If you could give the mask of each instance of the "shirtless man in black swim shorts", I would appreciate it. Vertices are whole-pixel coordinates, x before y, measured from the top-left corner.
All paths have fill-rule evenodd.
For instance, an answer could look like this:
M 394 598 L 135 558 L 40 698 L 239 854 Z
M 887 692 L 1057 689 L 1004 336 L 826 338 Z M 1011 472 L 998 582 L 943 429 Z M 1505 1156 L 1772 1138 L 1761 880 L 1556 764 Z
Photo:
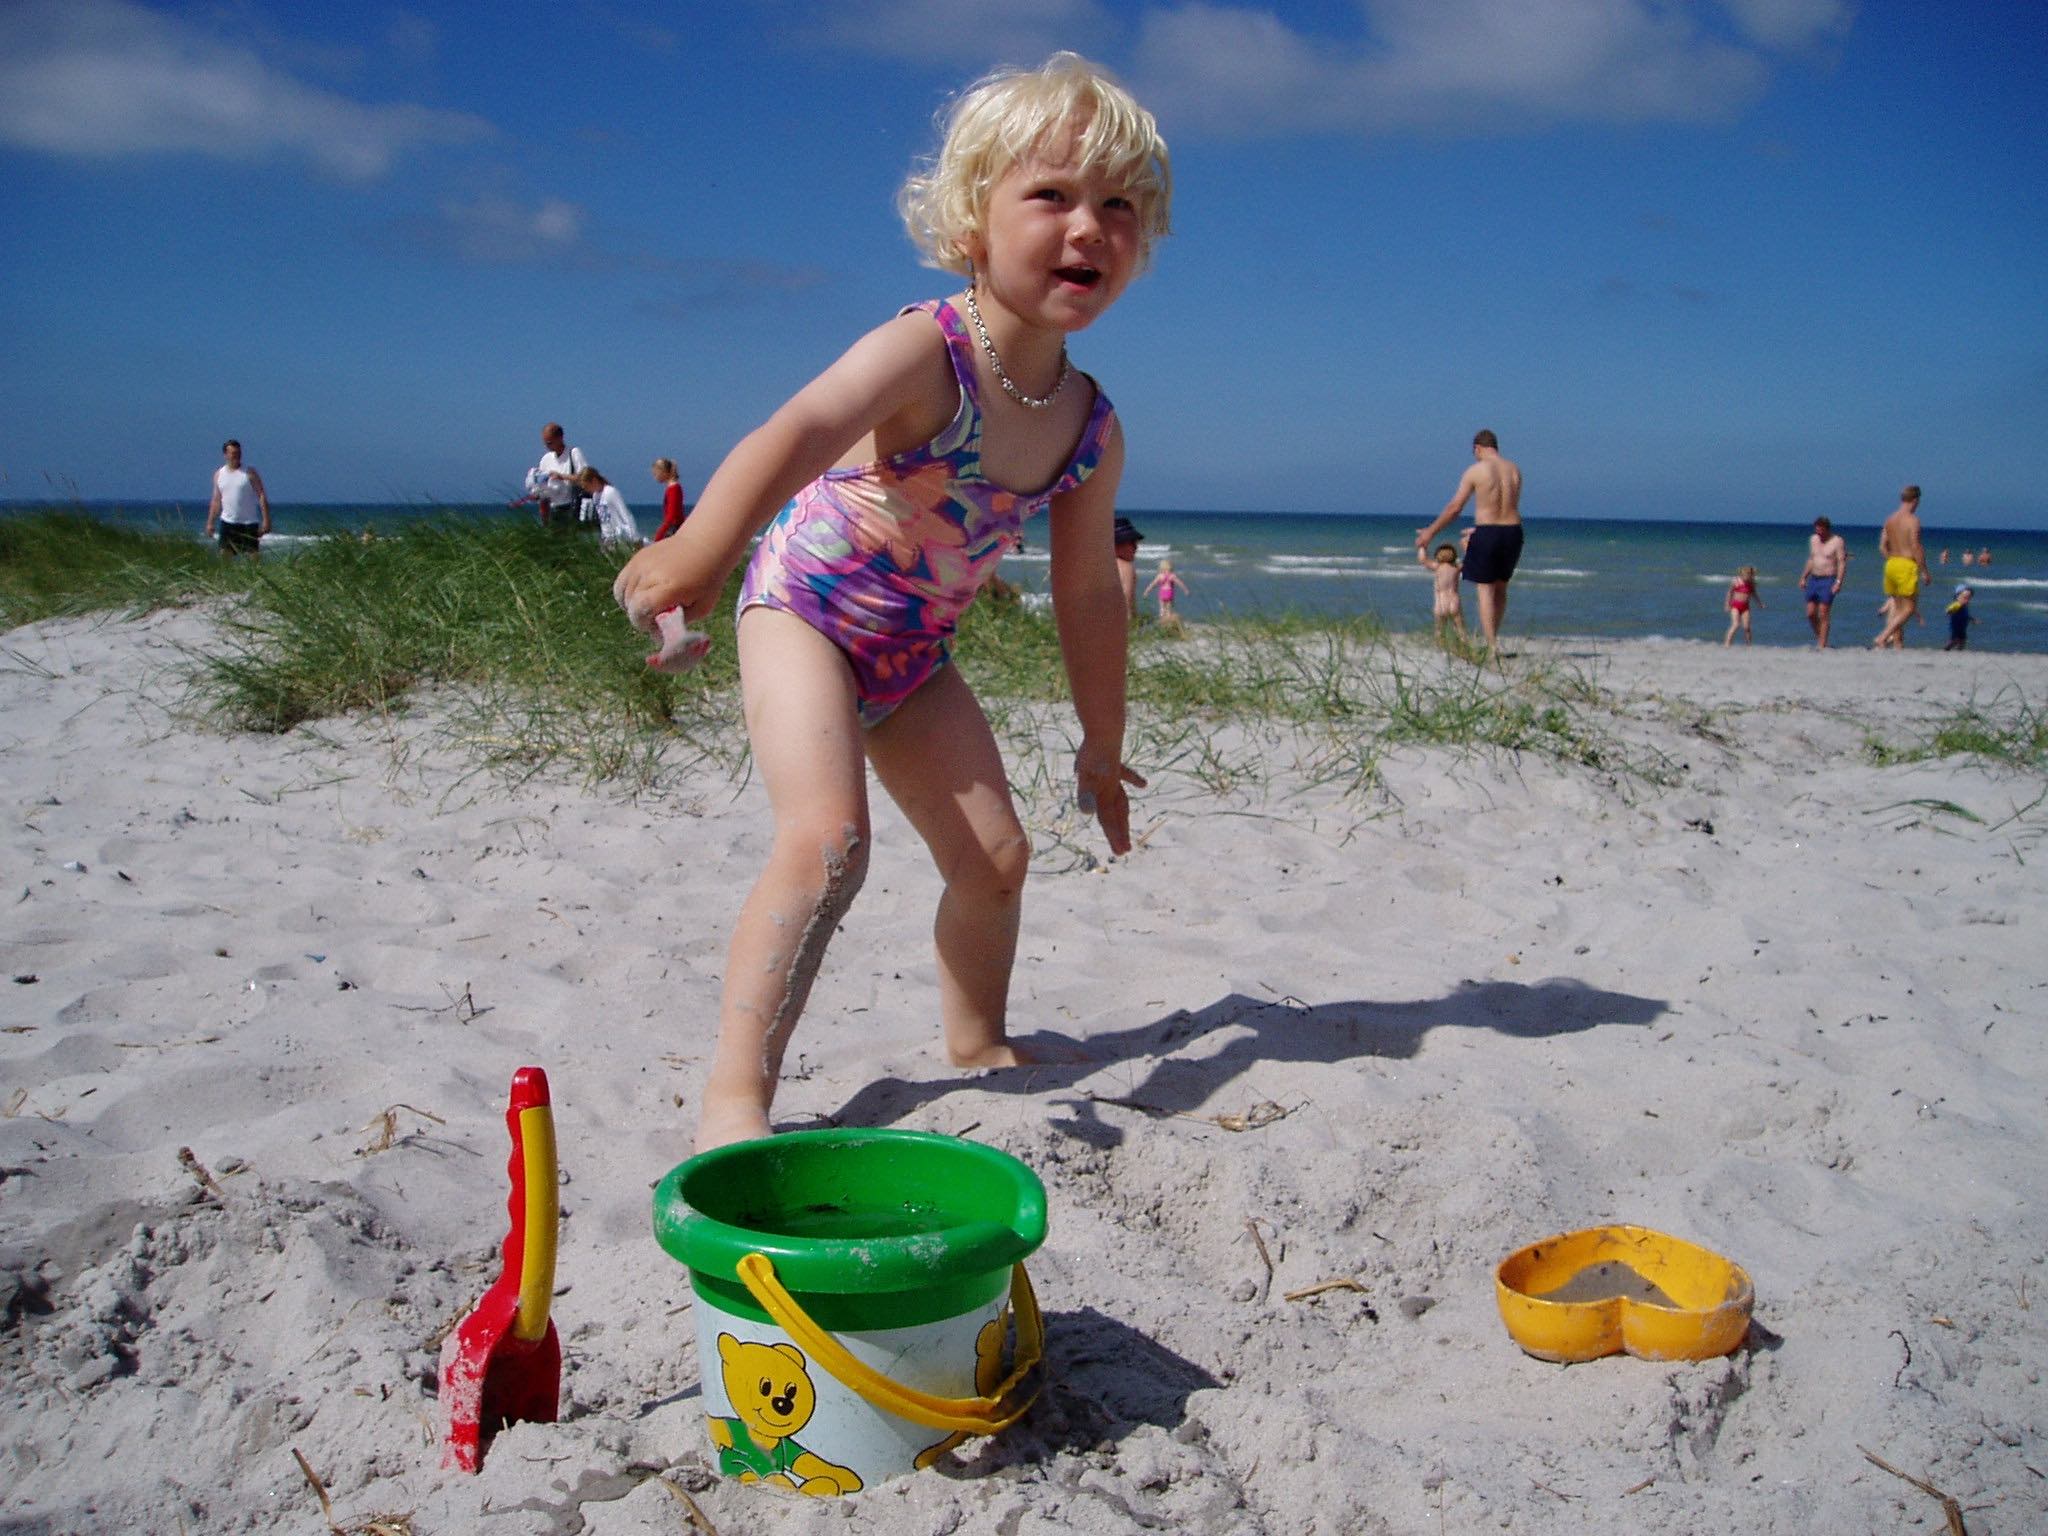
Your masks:
M 1490 658 L 1497 656 L 1499 630 L 1506 611 L 1508 586 L 1522 553 L 1523 531 L 1518 505 L 1522 479 L 1518 465 L 1500 455 L 1496 434 L 1482 429 L 1473 437 L 1473 464 L 1463 472 L 1454 496 L 1431 524 L 1417 532 L 1416 547 L 1424 550 L 1441 529 L 1457 517 L 1468 500 L 1474 501 L 1474 524 L 1463 560 L 1463 579 L 1476 587 L 1480 622 Z

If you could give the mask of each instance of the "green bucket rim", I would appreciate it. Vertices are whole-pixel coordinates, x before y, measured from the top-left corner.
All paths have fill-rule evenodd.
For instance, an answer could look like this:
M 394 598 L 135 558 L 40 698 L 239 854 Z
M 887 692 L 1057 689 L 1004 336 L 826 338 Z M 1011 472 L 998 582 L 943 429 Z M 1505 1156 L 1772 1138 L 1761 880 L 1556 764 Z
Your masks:
M 842 1128 L 794 1132 L 733 1144 L 698 1155 L 672 1169 L 656 1186 L 653 1201 L 654 1231 L 663 1249 L 691 1270 L 694 1279 L 736 1282 L 738 1260 L 757 1252 L 768 1256 L 783 1284 L 792 1291 L 822 1296 L 912 1292 L 944 1285 L 949 1280 L 1006 1270 L 1041 1247 L 1048 1227 L 1045 1186 L 1026 1164 L 999 1149 L 936 1133 L 882 1128 Z M 1009 1197 L 1008 1218 L 969 1220 L 911 1234 L 870 1237 L 806 1237 L 754 1230 L 706 1213 L 705 1203 L 717 1208 L 717 1190 L 745 1178 L 744 1169 L 822 1150 L 860 1151 L 877 1145 L 974 1166 Z M 943 1172 L 933 1172 L 931 1187 L 944 1188 Z

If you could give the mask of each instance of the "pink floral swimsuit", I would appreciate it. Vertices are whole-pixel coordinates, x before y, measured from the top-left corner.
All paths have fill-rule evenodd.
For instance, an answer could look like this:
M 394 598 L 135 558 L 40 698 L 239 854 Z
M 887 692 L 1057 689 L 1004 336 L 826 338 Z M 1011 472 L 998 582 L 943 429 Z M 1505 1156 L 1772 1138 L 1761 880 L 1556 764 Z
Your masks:
M 931 443 L 872 464 L 829 471 L 806 487 L 770 522 L 751 560 L 740 596 L 739 612 L 758 605 L 792 612 L 837 644 L 853 669 L 862 725 L 874 727 L 950 660 L 950 641 L 965 610 L 1005 552 L 1020 545 L 1023 521 L 1087 480 L 1099 462 L 1114 420 L 1113 409 L 1098 387 L 1090 416 L 1064 473 L 1044 492 L 1026 496 L 995 485 L 980 474 L 982 421 L 972 339 L 949 301 L 933 300 L 902 311 L 930 313 L 942 330 L 962 397 L 954 421 Z

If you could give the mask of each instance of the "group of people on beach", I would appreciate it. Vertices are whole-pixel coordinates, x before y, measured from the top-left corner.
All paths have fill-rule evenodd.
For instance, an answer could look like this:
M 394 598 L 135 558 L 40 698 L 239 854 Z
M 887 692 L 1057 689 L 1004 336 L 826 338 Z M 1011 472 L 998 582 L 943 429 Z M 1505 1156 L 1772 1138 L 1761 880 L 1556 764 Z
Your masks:
M 1917 484 L 1902 488 L 1899 503 L 1880 528 L 1879 545 L 1882 570 L 1881 627 L 1871 643 L 1874 649 L 1903 649 L 1905 625 L 1919 618 L 1920 593 L 1931 584 L 1919 513 L 1922 491 Z M 1844 537 L 1834 532 L 1829 518 L 1816 517 L 1799 583 L 1817 649 L 1829 648 L 1834 604 L 1846 579 L 1849 554 Z M 1723 645 L 1731 643 L 1738 627 L 1750 641 L 1749 609 L 1761 606 L 1755 566 L 1739 571 L 1724 599 L 1731 617 Z M 1969 608 L 1974 594 L 1969 584 L 1958 584 L 1947 607 L 1950 635 L 1945 650 L 1966 649 L 1969 628 L 1975 619 Z M 1975 564 L 1988 565 L 1992 555 L 1987 547 L 1974 557 Z M 1941 563 L 1946 564 L 1947 550 L 1941 551 Z
M 595 531 L 605 547 L 637 547 L 644 543 L 633 514 L 620 489 L 586 460 L 581 449 L 568 444 L 562 425 L 548 421 L 540 431 L 544 454 L 525 477 L 525 495 L 513 504 L 535 504 L 541 525 L 562 531 Z M 687 517 L 683 489 L 674 460 L 663 456 L 652 462 L 652 476 L 663 488 L 663 517 L 653 537 L 656 542 L 674 535 Z

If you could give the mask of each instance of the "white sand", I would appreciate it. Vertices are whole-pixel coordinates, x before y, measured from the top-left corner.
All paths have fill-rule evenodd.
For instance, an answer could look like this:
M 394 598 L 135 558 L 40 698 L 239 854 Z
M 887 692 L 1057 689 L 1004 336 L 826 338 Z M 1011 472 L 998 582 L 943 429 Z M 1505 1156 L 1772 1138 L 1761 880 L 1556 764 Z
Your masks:
M 768 836 L 759 790 L 706 775 L 651 803 L 545 783 L 497 789 L 414 718 L 223 738 L 178 722 L 171 668 L 208 630 L 192 615 L 46 624 L 0 636 L 5 795 L 0 1157 L 0 1531 L 324 1531 L 294 1447 L 327 1483 L 342 1528 L 402 1512 L 422 1534 L 689 1531 L 663 1469 L 723 1532 L 1845 1531 L 1944 1528 L 1938 1503 L 1864 1459 L 1863 1446 L 1954 1495 L 1975 1532 L 2048 1527 L 2048 1061 L 2043 778 L 1960 759 L 1875 767 L 1862 750 L 1866 723 L 1899 740 L 1973 695 L 2048 698 L 2048 658 L 1738 651 L 1688 644 L 1558 646 L 1624 702 L 1621 735 L 1684 766 L 1672 789 L 1541 762 L 1413 750 L 1388 764 L 1389 791 L 1344 801 L 1277 756 L 1267 785 L 1224 798 L 1172 771 L 1139 803 L 1140 853 L 1091 871 L 1041 831 L 1012 1016 L 1092 1043 L 1092 1067 L 966 1080 L 937 1057 L 928 931 L 936 881 L 899 816 L 878 807 L 875 865 L 815 993 L 778 1117 L 960 1131 L 1024 1157 L 1050 1187 L 1053 1230 L 1033 1269 L 1049 1320 L 1050 1384 L 1031 1417 L 951 1473 L 925 1472 L 844 1501 L 808 1502 L 710 1478 L 686 1284 L 649 1234 L 649 1185 L 685 1154 L 730 918 Z M 507 1431 L 476 1478 L 439 1471 L 434 1341 L 492 1278 L 505 1222 L 503 1097 L 516 1066 L 550 1071 L 566 1179 L 558 1320 L 566 1355 L 563 1422 Z M 1542 1235 L 1613 1219 L 1647 1224 L 1728 1253 L 1754 1275 L 1758 1322 L 1748 1349 L 1708 1364 L 1540 1364 L 1507 1339 L 1492 1297 L 1498 1259 Z M 1215 1123 L 1269 1101 L 1292 1113 L 1238 1133 Z M 1338 1276 L 1366 1286 L 1289 1303 L 1284 1292 Z M 226 1191 L 219 1202 L 178 1159 L 186 1146 Z M 1275 1267 L 1270 1285 L 1246 1224 L 1258 1220 Z M 395 1105 L 396 1143 L 377 1151 L 377 1117 Z

